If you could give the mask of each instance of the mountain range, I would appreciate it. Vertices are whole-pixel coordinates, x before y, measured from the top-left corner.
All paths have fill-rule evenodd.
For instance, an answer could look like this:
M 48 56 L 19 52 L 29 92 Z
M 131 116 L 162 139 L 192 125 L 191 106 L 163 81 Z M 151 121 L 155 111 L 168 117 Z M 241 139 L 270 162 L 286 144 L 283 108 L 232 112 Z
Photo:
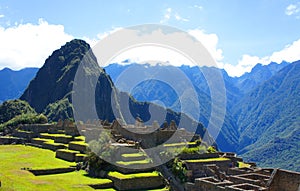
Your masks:
M 185 74 L 192 83 L 198 95 L 200 103 L 200 114 L 199 121 L 207 127 L 210 117 L 211 107 L 210 88 L 204 75 L 217 76 L 218 72 L 222 74 L 226 91 L 226 113 L 223 125 L 220 133 L 217 139 L 217 143 L 222 150 L 229 151 L 234 151 L 248 160 L 256 162 L 260 165 L 264 166 L 277 167 L 300 171 L 300 144 L 300 132 L 299 120 L 300 115 L 299 73 L 300 61 L 292 63 L 283 62 L 279 64 L 273 62 L 268 65 L 257 64 L 250 73 L 246 73 L 240 77 L 231 77 L 223 70 L 212 67 L 197 67 L 181 66 L 176 68 Z M 176 111 L 181 109 L 176 104 L 177 97 L 170 93 L 162 82 L 152 80 L 149 82 L 143 82 L 131 89 L 131 93 L 137 100 L 152 101 L 168 106 Z M 111 77 L 113 81 L 117 81 L 120 75 L 125 75 L 130 68 L 134 67 L 138 74 L 144 75 L 148 73 L 167 70 L 169 75 L 176 81 L 176 75 L 172 75 L 170 72 L 174 66 L 152 65 L 147 64 L 143 65 L 133 63 L 129 65 L 112 64 L 104 68 Z
M 23 93 L 29 83 L 34 77 L 39 69 L 37 68 L 26 68 L 18 71 L 14 71 L 8 68 L 3 68 L 5 69 L 0 70 L 0 103 L 1 103 L 6 100 L 19 98 Z
M 128 123 L 134 123 L 135 118 L 138 117 L 147 122 L 154 113 L 165 114 L 164 120 L 178 122 L 183 119 L 188 119 L 191 124 L 200 121 L 197 125 L 197 129 L 189 129 L 203 135 L 212 117 L 211 112 L 214 108 L 218 111 L 225 107 L 224 121 L 219 135 L 216 140 L 219 148 L 224 151 L 234 151 L 248 160 L 256 162 L 262 166 L 278 167 L 300 171 L 300 117 L 299 80 L 300 61 L 292 63 L 283 62 L 279 64 L 273 62 L 268 65 L 257 64 L 250 72 L 238 77 L 230 77 L 225 70 L 212 67 L 169 66 L 131 63 L 126 65 L 112 64 L 102 69 L 98 65 L 97 60 L 91 51 L 89 45 L 81 40 L 73 40 L 51 54 L 41 69 L 31 69 L 31 79 L 27 69 L 22 70 L 13 78 L 15 82 L 0 83 L 0 88 L 8 88 L 7 84 L 16 84 L 20 87 L 27 88 L 20 99 L 27 101 L 38 113 L 43 112 L 49 119 L 55 121 L 61 118 L 70 118 L 76 116 L 76 119 L 86 120 L 95 114 L 89 112 L 92 104 L 96 105 L 95 111 L 97 116 L 101 119 L 113 120 L 116 116 L 120 117 L 127 112 L 118 111 L 116 115 L 111 103 L 129 104 L 131 114 L 134 118 L 127 116 L 122 117 L 129 119 Z M 226 105 L 212 105 L 212 86 L 207 80 L 208 76 L 212 77 L 222 75 Z M 2 101 L 15 98 L 22 94 L 22 89 L 9 85 L 11 91 L 1 91 Z M 195 93 L 195 97 L 187 90 L 183 91 L 187 84 L 179 78 L 178 71 L 190 82 Z M 91 95 L 87 92 L 73 92 L 76 86 L 89 86 L 95 90 L 95 94 Z M 126 75 L 126 81 L 134 81 L 138 76 L 149 77 L 131 87 L 127 87 L 122 75 Z M 83 58 L 86 60 L 83 66 L 81 79 L 85 79 L 79 82 L 75 80 L 79 64 Z M 87 112 L 76 113 L 76 107 L 73 103 L 77 97 L 83 102 L 80 109 Z M 0 78 L 8 80 L 7 73 L 15 73 L 7 68 L 0 72 Z M 160 73 L 165 80 L 155 80 L 155 75 Z M 125 74 L 130 70 L 134 72 L 131 76 Z M 175 82 L 175 85 L 166 83 L 167 80 Z M 27 76 L 27 81 L 21 76 Z M 14 91 L 19 93 L 9 94 Z
M 98 119 L 107 120 L 111 122 L 117 118 L 121 119 L 124 123 L 130 124 L 134 124 L 138 118 L 147 124 L 152 124 L 154 121 L 160 118 L 152 116 L 160 114 L 164 117 L 158 122 L 161 124 L 165 121 L 169 123 L 173 120 L 181 128 L 185 128 L 193 132 L 196 132 L 203 137 L 206 131 L 204 126 L 183 113 L 175 112 L 171 110 L 149 102 L 138 102 L 132 96 L 125 92 L 119 91 L 115 86 L 109 75 L 98 65 L 97 60 L 87 43 L 82 40 L 75 39 L 67 43 L 59 49 L 54 51 L 45 62 L 43 66 L 37 73 L 35 77 L 30 83 L 20 99 L 29 103 L 31 107 L 35 109 L 38 113 L 44 113 L 50 121 L 54 121 L 60 118 L 69 117 L 79 121 L 84 121 Z M 205 141 L 213 144 L 213 140 L 209 135 Z M 180 126 L 180 121 L 184 121 L 184 125 Z

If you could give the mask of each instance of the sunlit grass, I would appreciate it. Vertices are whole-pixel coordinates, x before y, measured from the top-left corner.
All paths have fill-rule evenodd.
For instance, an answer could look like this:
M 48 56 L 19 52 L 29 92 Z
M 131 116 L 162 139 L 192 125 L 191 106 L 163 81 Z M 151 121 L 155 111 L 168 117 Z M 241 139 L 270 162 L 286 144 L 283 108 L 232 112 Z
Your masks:
M 68 144 L 73 144 L 85 146 L 88 146 L 88 144 L 83 141 L 73 141 Z
M 132 165 L 147 164 L 151 163 L 151 160 L 149 159 L 145 159 L 143 160 L 129 161 L 117 161 L 116 163 L 120 165 L 128 166 Z
M 156 171 L 152 172 L 140 173 L 124 174 L 116 171 L 112 172 L 110 172 L 109 171 L 108 176 L 120 179 L 131 179 L 135 178 L 150 177 L 155 177 L 159 176 L 159 173 Z
M 147 155 L 144 153 L 125 153 L 127 154 L 122 154 L 122 157 L 129 158 L 130 158 L 133 157 L 131 158 L 138 157 L 142 157 Z
M 196 142 L 182 142 L 178 143 L 173 143 L 167 144 L 163 144 L 164 147 L 172 147 L 183 146 L 192 145 L 196 145 Z
M 222 161 L 228 161 L 231 159 L 225 158 L 210 158 L 206 159 L 201 159 L 189 160 L 185 160 L 186 162 L 193 163 L 199 163 L 204 162 L 202 163 L 207 162 Z
M 46 137 L 50 139 L 52 139 L 58 137 L 72 138 L 72 136 L 63 134 L 54 134 L 44 133 L 39 134 L 44 137 Z
M 37 148 L 29 146 L 19 145 L 0 145 L 0 178 L 2 185 L 0 188 L 0 190 L 18 190 L 24 191 L 41 190 L 51 191 L 72 190 L 81 190 L 85 191 L 90 190 L 95 190 L 88 186 L 88 184 L 103 184 L 111 182 L 107 179 L 98 179 L 92 178 L 85 176 L 86 172 L 84 171 L 77 171 L 68 173 L 51 175 L 39 176 L 35 176 L 27 170 L 21 170 L 21 168 L 39 169 L 43 169 L 62 168 L 76 165 L 75 163 L 69 162 L 59 159 L 55 158 L 55 152 L 49 150 Z
M 243 162 L 238 162 L 238 168 L 249 168 L 252 166 L 248 164 Z

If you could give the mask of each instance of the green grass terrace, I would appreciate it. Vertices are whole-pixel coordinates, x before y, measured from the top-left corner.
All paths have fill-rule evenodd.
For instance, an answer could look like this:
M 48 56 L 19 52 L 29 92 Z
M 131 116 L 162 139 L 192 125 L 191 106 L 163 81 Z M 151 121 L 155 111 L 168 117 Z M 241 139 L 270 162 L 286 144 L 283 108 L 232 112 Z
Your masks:
M 223 157 L 219 158 L 215 158 L 201 159 L 187 160 L 185 160 L 186 162 L 191 163 L 201 163 L 210 162 L 225 161 L 230 161 L 230 159 L 226 158 L 222 158 Z
M 2 183 L 0 190 L 13 190 L 30 191 L 35 190 L 56 191 L 67 190 L 65 191 L 78 190 L 82 191 L 95 190 L 88 185 L 101 184 L 108 184 L 112 181 L 108 179 L 101 179 L 93 178 L 86 176 L 86 171 L 76 171 L 67 173 L 59 174 L 36 176 L 30 172 L 22 169 L 43 169 L 64 168 L 77 165 L 73 162 L 69 162 L 59 159 L 55 158 L 55 152 L 48 150 L 40 149 L 35 147 L 20 145 L 0 145 L 0 159 L 1 163 L 0 168 L 0 179 Z M 102 189 L 107 190 L 113 191 L 115 189 L 111 188 L 112 189 Z

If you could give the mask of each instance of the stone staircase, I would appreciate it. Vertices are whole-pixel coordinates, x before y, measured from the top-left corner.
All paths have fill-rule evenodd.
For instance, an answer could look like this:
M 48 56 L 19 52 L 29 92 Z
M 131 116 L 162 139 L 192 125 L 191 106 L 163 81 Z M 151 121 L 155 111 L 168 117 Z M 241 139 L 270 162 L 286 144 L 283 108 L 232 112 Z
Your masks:
M 159 172 L 155 170 L 152 163 L 152 159 L 141 149 L 133 149 L 127 150 L 125 148 L 123 153 L 121 151 L 115 166 L 115 171 L 111 171 L 107 172 L 107 178 L 113 181 L 114 188 L 119 191 L 149 190 L 150 191 L 165 191 L 170 190 L 166 186 L 166 182 Z

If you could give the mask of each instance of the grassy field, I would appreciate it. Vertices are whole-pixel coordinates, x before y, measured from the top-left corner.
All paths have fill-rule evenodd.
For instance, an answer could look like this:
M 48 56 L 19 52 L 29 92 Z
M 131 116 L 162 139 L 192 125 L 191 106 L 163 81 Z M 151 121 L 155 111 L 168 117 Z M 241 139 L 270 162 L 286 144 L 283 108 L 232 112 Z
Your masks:
M 86 185 L 91 184 L 96 184 L 107 183 L 111 181 L 107 179 L 96 179 L 85 176 L 85 171 L 79 171 L 68 173 L 52 175 L 39 176 L 35 176 L 31 173 L 25 170 L 21 170 L 21 168 L 43 169 L 48 168 L 53 168 L 68 167 L 76 164 L 55 158 L 55 152 L 48 150 L 41 149 L 33 147 L 21 145 L 0 145 L 0 179 L 2 183 L 2 187 L 0 187 L 0 190 L 6 191 L 19 190 L 25 191 L 40 190 L 53 191 L 84 190 L 94 190 Z

